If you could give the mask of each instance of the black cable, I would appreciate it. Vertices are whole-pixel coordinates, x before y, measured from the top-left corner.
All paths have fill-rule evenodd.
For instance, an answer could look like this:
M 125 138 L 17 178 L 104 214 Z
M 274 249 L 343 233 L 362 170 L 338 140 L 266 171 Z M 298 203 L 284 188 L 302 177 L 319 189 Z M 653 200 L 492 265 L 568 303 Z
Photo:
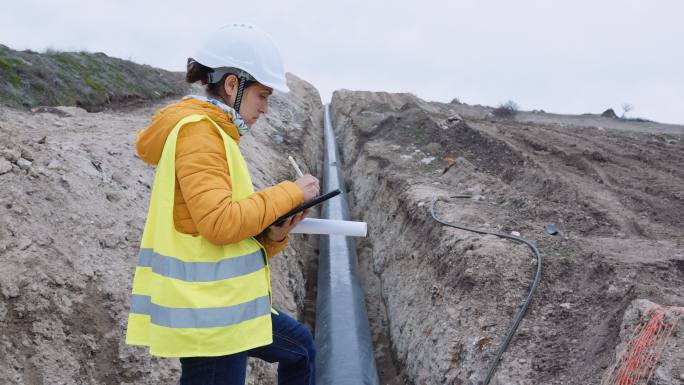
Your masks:
M 523 243 L 528 245 L 537 259 L 537 267 L 534 279 L 528 294 L 521 307 L 514 319 L 501 345 L 500 346 L 494 359 L 491 363 L 485 380 L 483 385 L 488 385 L 494 373 L 503 354 L 506 350 L 525 313 L 540 282 L 542 261 L 541 255 L 536 247 L 530 241 L 516 236 L 479 229 L 475 229 L 446 222 L 437 218 L 434 212 L 434 209 L 437 199 L 432 202 L 430 209 L 430 213 L 433 219 L 443 225 L 480 234 L 484 234 L 493 235 Z M 459 195 L 451 198 L 470 198 L 470 195 Z

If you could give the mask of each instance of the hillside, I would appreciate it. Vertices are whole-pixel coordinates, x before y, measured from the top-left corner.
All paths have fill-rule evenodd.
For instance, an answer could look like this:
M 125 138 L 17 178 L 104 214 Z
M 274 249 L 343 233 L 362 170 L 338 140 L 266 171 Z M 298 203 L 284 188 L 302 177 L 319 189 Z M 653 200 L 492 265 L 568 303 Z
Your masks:
M 90 111 L 98 111 L 105 108 L 131 104 L 146 100 L 157 100 L 185 93 L 189 88 L 182 74 L 163 70 L 121 59 L 110 57 L 102 53 L 70 52 L 56 52 L 38 53 L 30 51 L 17 51 L 0 44 L 0 104 L 16 108 L 33 108 L 41 106 L 77 106 Z

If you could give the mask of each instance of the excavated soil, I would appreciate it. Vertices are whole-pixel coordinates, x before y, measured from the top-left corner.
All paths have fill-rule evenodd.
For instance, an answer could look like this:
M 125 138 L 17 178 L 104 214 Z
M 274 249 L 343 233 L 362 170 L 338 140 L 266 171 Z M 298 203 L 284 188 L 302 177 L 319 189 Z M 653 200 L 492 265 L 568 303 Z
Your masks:
M 535 260 L 527 246 L 492 236 L 443 227 L 432 219 L 427 209 L 437 197 L 436 215 L 449 222 L 506 233 L 515 231 L 536 244 L 544 258 L 541 285 L 494 378 L 493 384 L 599 384 L 634 327 L 644 299 L 660 305 L 684 306 L 684 127 L 646 122 L 624 122 L 605 118 L 523 114 L 511 120 L 496 119 L 479 108 L 456 104 L 427 103 L 411 95 L 339 91 L 332 98 L 333 119 L 342 153 L 354 218 L 369 222 L 369 237 L 360 243 L 359 252 L 382 384 L 481 384 L 491 361 L 533 279 Z M 684 336 L 681 327 L 673 331 L 652 384 L 684 384 Z M 546 224 L 554 223 L 560 232 L 554 236 L 543 231 Z
M 131 282 L 155 169 L 143 163 L 135 154 L 134 141 L 136 129 L 145 127 L 163 103 L 121 110 L 92 113 L 73 107 L 48 108 L 36 114 L 0 106 L 0 325 L 0 384 L 171 384 L 179 382 L 178 360 L 150 358 L 145 349 L 123 345 Z M 304 81 L 289 76 L 290 93 L 273 95 L 270 113 L 240 143 L 257 189 L 295 177 L 285 158 L 289 153 L 314 174 L 322 160 L 321 135 L 322 107 L 318 92 Z M 272 260 L 272 277 L 275 305 L 302 319 L 313 301 L 309 270 L 319 244 L 315 237 L 295 235 L 286 251 Z M 275 383 L 275 366 L 261 362 L 251 362 L 249 384 Z

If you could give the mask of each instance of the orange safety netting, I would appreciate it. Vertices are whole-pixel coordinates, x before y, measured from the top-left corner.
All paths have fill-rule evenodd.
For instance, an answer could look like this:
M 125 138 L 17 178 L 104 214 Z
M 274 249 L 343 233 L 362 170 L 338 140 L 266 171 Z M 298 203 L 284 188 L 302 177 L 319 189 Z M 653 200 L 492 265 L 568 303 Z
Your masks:
M 622 355 L 608 371 L 602 382 L 602 385 L 628 385 L 647 384 L 654 372 L 661 355 L 672 332 L 678 323 L 679 317 L 684 316 L 684 307 L 663 307 L 657 306 L 646 311 L 629 340 L 626 348 Z

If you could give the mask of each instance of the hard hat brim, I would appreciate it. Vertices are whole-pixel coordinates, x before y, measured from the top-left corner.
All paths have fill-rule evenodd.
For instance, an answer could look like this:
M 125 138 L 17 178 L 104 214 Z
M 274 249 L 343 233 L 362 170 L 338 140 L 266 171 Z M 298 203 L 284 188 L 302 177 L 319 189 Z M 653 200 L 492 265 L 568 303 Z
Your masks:
M 286 93 L 290 91 L 289 88 L 285 82 L 269 83 L 262 82 L 257 79 L 256 79 L 259 83 L 271 88 L 277 90 L 281 92 Z

